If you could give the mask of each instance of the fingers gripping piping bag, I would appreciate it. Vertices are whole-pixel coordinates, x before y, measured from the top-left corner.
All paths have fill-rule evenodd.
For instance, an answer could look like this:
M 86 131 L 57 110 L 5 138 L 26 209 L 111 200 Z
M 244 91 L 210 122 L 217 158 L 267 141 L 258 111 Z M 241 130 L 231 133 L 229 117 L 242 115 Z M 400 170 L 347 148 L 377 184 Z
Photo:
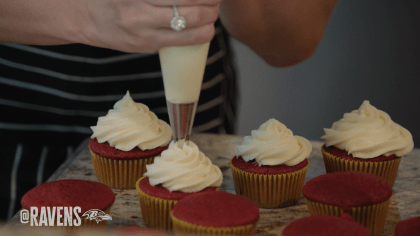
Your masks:
M 183 139 L 188 140 L 191 132 L 202 83 L 209 47 L 209 43 L 195 45 L 160 48 L 159 54 L 163 77 L 164 87 L 168 110 L 169 117 L 174 139 L 175 141 Z

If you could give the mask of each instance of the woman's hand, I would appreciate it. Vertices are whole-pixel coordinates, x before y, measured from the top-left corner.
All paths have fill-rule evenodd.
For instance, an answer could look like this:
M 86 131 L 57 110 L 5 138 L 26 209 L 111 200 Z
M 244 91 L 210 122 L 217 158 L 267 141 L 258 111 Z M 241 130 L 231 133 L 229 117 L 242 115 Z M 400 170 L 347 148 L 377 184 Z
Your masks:
M 218 4 L 222 0 L 74 0 L 70 1 L 66 0 L 0 0 L 0 41 L 19 43 L 45 45 L 52 44 L 81 43 L 99 47 L 103 47 L 126 52 L 147 53 L 152 53 L 165 46 L 181 46 L 209 42 L 214 35 L 214 28 L 213 23 L 217 20 L 219 12 Z M 180 31 L 174 31 L 169 24 L 174 15 L 172 5 L 176 5 L 180 16 L 184 17 L 186 21 L 186 28 Z

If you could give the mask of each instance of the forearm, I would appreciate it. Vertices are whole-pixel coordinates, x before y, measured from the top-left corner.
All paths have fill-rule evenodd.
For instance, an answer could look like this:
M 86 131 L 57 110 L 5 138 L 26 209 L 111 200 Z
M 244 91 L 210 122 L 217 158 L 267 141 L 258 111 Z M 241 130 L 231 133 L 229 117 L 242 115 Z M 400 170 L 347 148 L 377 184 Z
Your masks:
M 0 42 L 8 42 L 26 44 L 44 45 L 59 44 L 73 43 L 78 41 L 76 33 L 77 19 L 74 8 L 77 1 L 57 0 L 0 0 Z
M 220 7 L 221 12 L 220 16 L 223 23 L 232 36 L 252 49 L 264 59 L 268 64 L 279 67 L 293 65 L 306 59 L 314 53 L 321 39 L 324 32 L 330 16 L 337 0 L 231 0 L 224 0 Z

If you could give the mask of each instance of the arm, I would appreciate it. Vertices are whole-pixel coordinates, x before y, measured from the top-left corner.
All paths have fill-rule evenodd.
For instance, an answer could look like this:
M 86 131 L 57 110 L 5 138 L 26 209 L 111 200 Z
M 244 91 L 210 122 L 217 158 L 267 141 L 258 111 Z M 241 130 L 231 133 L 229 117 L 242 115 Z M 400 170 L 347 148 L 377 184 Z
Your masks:
M 264 59 L 268 64 L 277 67 L 289 66 L 300 62 L 311 56 L 315 51 L 322 37 L 337 0 L 224 0 L 220 5 L 220 17 L 224 25 L 233 37 L 248 46 Z
M 181 46 L 209 42 L 214 35 L 214 27 L 213 23 L 217 20 L 219 12 L 218 3 L 222 0 L 92 0 L 0 0 L 0 42 L 6 42 L 39 45 L 52 45 L 57 44 L 80 43 L 98 47 L 102 47 L 127 52 L 152 53 L 165 46 Z M 169 23 L 173 16 L 172 4 L 178 5 L 179 14 L 186 18 L 187 28 L 179 32 L 172 30 Z

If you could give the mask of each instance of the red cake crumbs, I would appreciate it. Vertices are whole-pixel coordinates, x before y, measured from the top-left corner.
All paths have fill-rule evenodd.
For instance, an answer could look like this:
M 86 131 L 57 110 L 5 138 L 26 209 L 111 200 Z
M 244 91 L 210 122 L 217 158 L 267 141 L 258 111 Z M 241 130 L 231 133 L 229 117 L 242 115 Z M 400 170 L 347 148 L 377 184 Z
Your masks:
M 185 222 L 197 225 L 213 227 L 229 227 L 242 226 L 255 223 L 259 220 L 259 207 L 249 199 L 245 197 L 233 194 L 223 191 L 216 191 L 214 192 L 209 192 L 184 198 L 179 201 L 174 205 L 172 213 L 174 217 Z
M 324 174 L 313 178 L 304 185 L 302 191 L 304 196 L 308 199 L 312 201 L 340 207 L 347 209 L 353 207 L 365 206 L 380 203 L 385 201 L 391 197 L 392 191 L 390 186 L 386 181 L 379 177 L 371 174 L 353 171 L 349 171 L 347 172 L 337 172 L 328 174 Z
M 53 207 L 58 206 L 64 206 L 73 207 L 77 206 L 81 207 L 81 212 L 80 216 L 85 212 L 92 209 L 99 209 L 103 211 L 110 207 L 114 202 L 115 196 L 112 190 L 104 184 L 97 182 L 73 179 L 74 180 L 68 179 L 44 183 L 35 187 L 26 193 L 22 198 L 21 203 L 23 208 L 28 210 L 32 207 L 38 207 L 38 212 L 40 211 L 40 207 L 47 206 Z
M 152 196 L 163 199 L 174 200 L 179 200 L 182 198 L 196 194 L 207 192 L 211 192 L 216 191 L 217 187 L 208 187 L 198 192 L 188 193 L 183 192 L 179 191 L 174 191 L 170 192 L 169 190 L 164 187 L 160 185 L 154 186 L 150 185 L 148 177 L 144 177 L 139 183 L 139 188 L 145 193 L 151 196 Z
M 355 222 L 340 218 L 335 216 L 317 215 L 303 218 L 296 220 L 289 224 L 282 232 L 282 236 L 343 236 L 371 236 L 370 231 L 365 227 Z
M 256 164 L 255 160 L 252 160 L 248 162 L 245 162 L 242 157 L 237 157 L 235 156 L 232 160 L 232 165 L 241 170 L 252 173 L 259 174 L 269 175 L 280 174 L 290 173 L 304 168 L 304 167 L 308 165 L 308 160 L 306 159 L 294 166 L 288 166 L 283 164 L 271 166 L 267 165 L 259 166 Z
M 386 156 L 382 155 L 377 157 L 364 159 L 365 158 L 358 158 L 354 157 L 346 151 L 344 150 L 339 149 L 333 146 L 327 147 L 326 148 L 325 143 L 322 148 L 328 153 L 329 153 L 337 157 L 341 157 L 342 158 L 351 160 L 364 162 L 367 161 L 371 162 L 386 161 L 393 160 L 398 158 L 400 158 L 395 155 Z
M 108 142 L 100 143 L 99 144 L 96 138 L 90 140 L 89 145 L 90 149 L 95 153 L 103 157 L 115 159 L 142 159 L 159 155 L 160 153 L 166 149 L 167 149 L 168 145 L 149 150 L 142 150 L 137 147 L 136 147 L 129 151 L 122 151 L 110 146 Z
M 395 236 L 419 236 L 420 234 L 420 216 L 418 217 L 407 219 L 398 223 L 395 229 Z
M 168 235 L 160 231 L 152 229 L 135 227 L 126 227 L 128 228 L 123 228 L 115 231 L 111 234 L 114 235 L 133 235 L 156 236 L 166 236 Z

